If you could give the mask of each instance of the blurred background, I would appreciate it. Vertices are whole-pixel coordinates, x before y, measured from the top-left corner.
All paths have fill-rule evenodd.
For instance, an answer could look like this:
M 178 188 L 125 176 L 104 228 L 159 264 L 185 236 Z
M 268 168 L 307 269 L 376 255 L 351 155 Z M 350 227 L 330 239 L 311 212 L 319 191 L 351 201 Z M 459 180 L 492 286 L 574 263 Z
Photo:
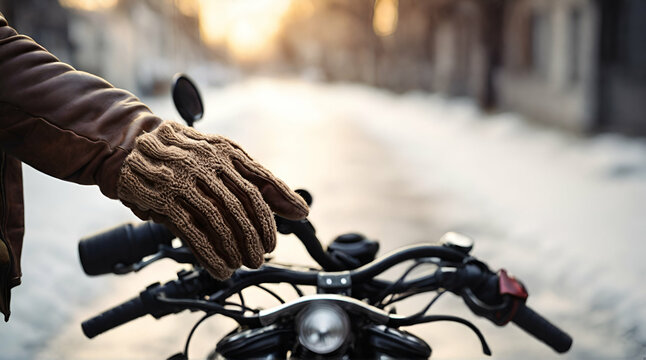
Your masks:
M 315 199 L 310 217 L 325 242 L 344 232 L 358 231 L 381 240 L 383 252 L 420 241 L 436 241 L 445 231 L 460 230 L 476 238 L 475 254 L 495 268 L 505 267 L 524 280 L 531 294 L 528 303 L 573 335 L 575 345 L 565 358 L 640 359 L 646 356 L 646 261 L 646 140 L 646 1 L 631 0 L 0 0 L 0 10 L 16 30 L 30 36 L 60 59 L 138 95 L 161 117 L 177 119 L 168 94 L 173 73 L 186 72 L 200 84 L 206 107 L 205 119 L 196 125 L 201 130 L 230 136 L 291 186 L 311 189 Z M 123 205 L 103 198 L 97 189 L 60 182 L 25 166 L 26 227 L 23 285 L 14 289 L 12 321 L 0 325 L 0 359 L 157 359 L 179 351 L 197 314 L 181 314 L 164 320 L 141 319 L 92 340 L 82 337 L 80 321 L 137 294 L 147 284 L 172 278 L 178 266 L 165 262 L 128 277 L 84 277 L 75 250 L 80 237 L 134 218 Z M 463 316 L 474 321 L 489 340 L 495 358 L 549 358 L 557 355 L 513 326 L 498 328 L 470 314 L 459 299 L 440 299 L 435 312 Z M 458 325 L 432 324 L 408 329 L 428 340 L 436 358 L 480 358 L 478 340 Z M 212 320 L 197 334 L 194 355 L 201 359 L 232 326 L 228 321 Z M 294 239 L 281 237 L 275 257 L 284 262 L 308 263 L 306 253 Z

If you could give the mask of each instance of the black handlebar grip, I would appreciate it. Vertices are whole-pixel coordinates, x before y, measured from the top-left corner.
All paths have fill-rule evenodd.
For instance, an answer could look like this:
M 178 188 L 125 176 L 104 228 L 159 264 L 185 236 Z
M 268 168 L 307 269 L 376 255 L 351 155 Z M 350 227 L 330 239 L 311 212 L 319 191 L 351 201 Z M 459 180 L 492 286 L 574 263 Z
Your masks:
M 571 347 L 573 340 L 568 334 L 564 332 L 527 306 L 525 304 L 521 304 L 512 321 L 513 322 L 525 331 L 543 342 L 559 353 L 567 352 Z
M 147 314 L 147 312 L 140 297 L 136 297 L 113 308 L 106 311 L 99 315 L 87 320 L 82 323 L 82 329 L 87 338 L 92 338 L 104 332 L 138 318 Z
M 157 252 L 160 244 L 171 245 L 171 242 L 175 237 L 165 226 L 151 222 L 145 222 L 137 225 L 124 224 L 92 236 L 81 239 L 78 246 L 79 256 L 84 272 L 89 275 L 99 275 L 113 272 L 116 264 L 131 265 L 139 261 L 143 258 Z

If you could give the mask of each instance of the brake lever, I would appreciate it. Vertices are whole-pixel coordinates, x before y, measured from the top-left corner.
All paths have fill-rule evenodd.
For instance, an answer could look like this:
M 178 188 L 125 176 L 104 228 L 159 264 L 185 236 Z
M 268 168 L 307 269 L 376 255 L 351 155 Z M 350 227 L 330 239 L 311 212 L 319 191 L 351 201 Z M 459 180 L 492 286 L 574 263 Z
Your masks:
M 289 220 L 276 215 L 275 216 L 277 229 L 280 233 L 285 235 L 294 234 L 301 242 L 303 244 L 310 255 L 325 271 L 342 271 L 347 269 L 345 265 L 334 258 L 330 257 L 323 247 L 319 239 L 317 238 L 315 229 L 308 219 L 296 220 Z
M 159 251 L 147 259 L 127 266 L 118 262 L 115 266 L 112 272 L 118 275 L 123 275 L 132 272 L 137 272 L 151 264 L 159 260 L 166 258 L 172 259 L 178 263 L 189 264 L 196 264 L 196 259 L 188 247 L 184 246 L 176 248 L 162 244 L 159 247 Z

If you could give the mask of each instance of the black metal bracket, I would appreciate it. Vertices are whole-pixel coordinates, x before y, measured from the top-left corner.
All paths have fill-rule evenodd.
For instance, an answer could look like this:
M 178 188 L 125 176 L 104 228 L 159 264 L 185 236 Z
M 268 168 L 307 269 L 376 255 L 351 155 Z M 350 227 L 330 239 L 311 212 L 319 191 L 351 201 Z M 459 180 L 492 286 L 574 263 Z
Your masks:
M 330 273 L 322 272 L 318 273 L 317 280 L 317 293 L 330 294 L 339 294 L 349 296 L 351 296 L 352 281 L 349 271 L 344 271 L 342 272 L 338 272 Z
M 196 263 L 196 259 L 188 247 L 184 246 L 176 248 L 167 245 L 161 244 L 158 252 L 147 259 L 128 266 L 119 263 L 115 265 L 113 271 L 115 274 L 122 275 L 132 272 L 137 272 L 149 265 L 163 258 L 169 258 L 179 263 L 193 264 Z

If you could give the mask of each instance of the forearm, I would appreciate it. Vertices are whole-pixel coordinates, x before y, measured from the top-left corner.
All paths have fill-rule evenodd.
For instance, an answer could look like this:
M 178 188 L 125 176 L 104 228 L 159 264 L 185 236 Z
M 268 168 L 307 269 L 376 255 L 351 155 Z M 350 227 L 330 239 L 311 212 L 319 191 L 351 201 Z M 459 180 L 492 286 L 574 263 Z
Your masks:
M 58 178 L 83 184 L 98 184 L 105 195 L 115 198 L 117 177 L 123 161 L 134 145 L 134 138 L 142 133 L 151 131 L 162 122 L 148 108 L 129 92 L 116 88 L 101 78 L 79 71 L 60 61 L 28 37 L 19 34 L 7 24 L 0 14 L 0 146 L 8 153 L 43 172 Z

